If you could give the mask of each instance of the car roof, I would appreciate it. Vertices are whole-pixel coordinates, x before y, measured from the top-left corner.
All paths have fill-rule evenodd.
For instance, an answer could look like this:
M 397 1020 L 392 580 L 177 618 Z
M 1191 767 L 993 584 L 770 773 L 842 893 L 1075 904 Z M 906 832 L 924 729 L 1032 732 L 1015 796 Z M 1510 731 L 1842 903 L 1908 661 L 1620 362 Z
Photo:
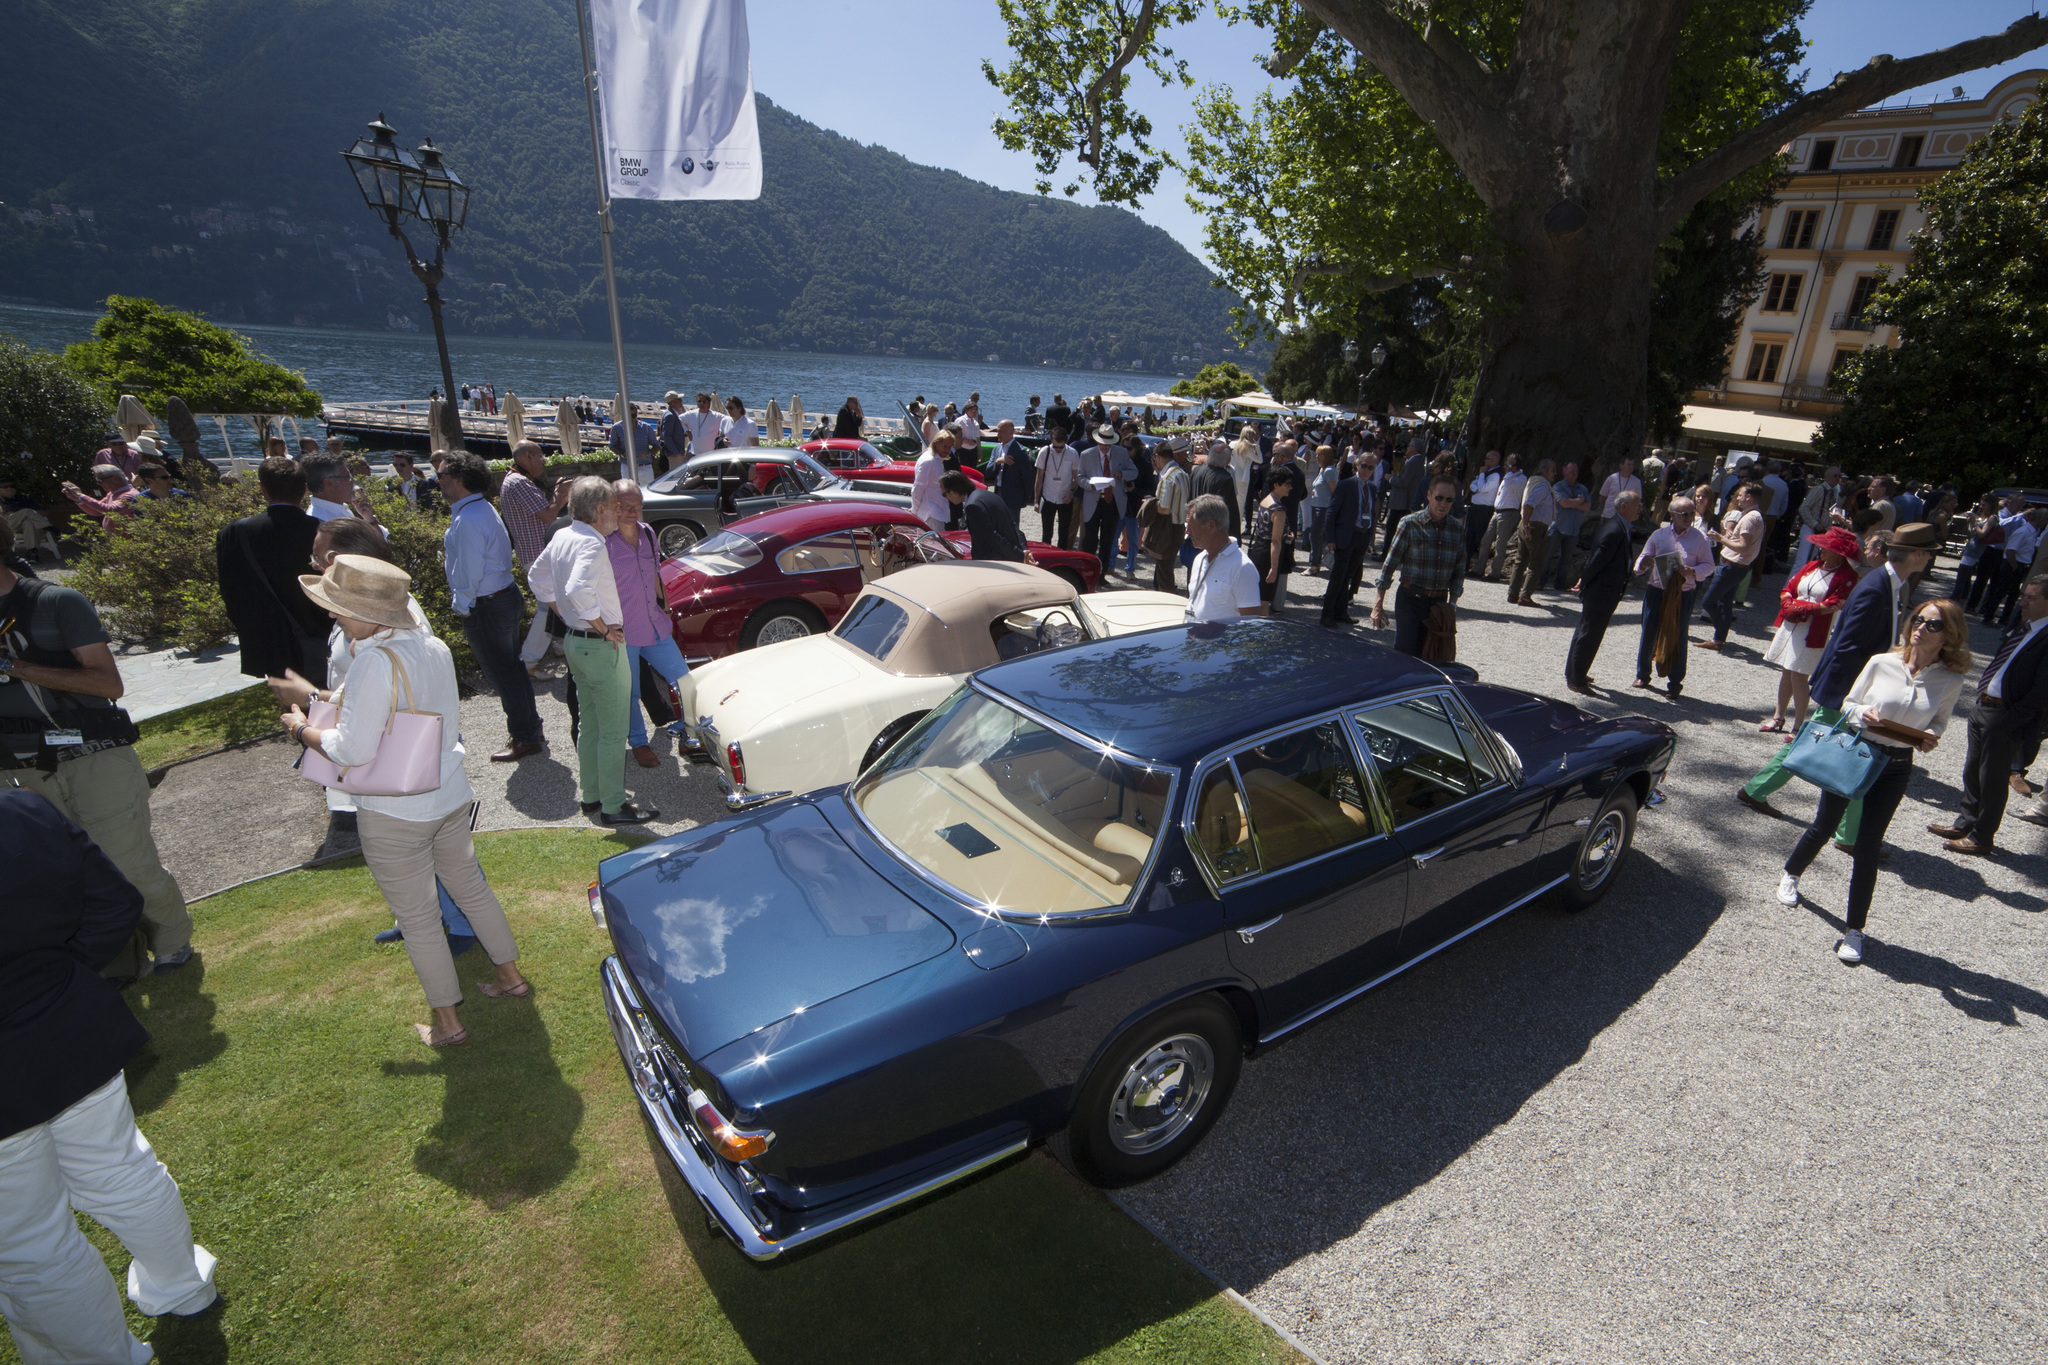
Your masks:
M 922 525 L 904 506 L 883 502 L 866 502 L 853 499 L 836 499 L 828 501 L 795 501 L 729 523 L 722 529 L 738 531 L 752 538 L 778 537 L 797 542 L 839 530 L 872 525 Z
M 1000 561 L 959 562 L 910 566 L 869 584 L 863 592 L 891 600 L 909 609 L 911 623 L 884 660 L 889 671 L 904 675 L 926 676 L 966 673 L 989 665 L 997 657 L 989 623 L 1018 611 L 1073 602 L 1074 590 L 1064 579 L 1032 565 Z
M 787 448 L 769 447 L 727 447 L 692 456 L 685 463 L 685 469 L 718 462 L 737 461 L 754 463 L 767 462 L 791 463 L 805 453 Z
M 995 665 L 976 675 L 984 686 L 1076 731 L 1142 759 L 1181 767 L 1243 737 L 1323 712 L 1340 703 L 1361 703 L 1423 687 L 1448 685 L 1445 675 L 1427 663 L 1365 640 L 1283 620 L 1246 618 L 1231 622 L 1188 624 L 1080 644 Z

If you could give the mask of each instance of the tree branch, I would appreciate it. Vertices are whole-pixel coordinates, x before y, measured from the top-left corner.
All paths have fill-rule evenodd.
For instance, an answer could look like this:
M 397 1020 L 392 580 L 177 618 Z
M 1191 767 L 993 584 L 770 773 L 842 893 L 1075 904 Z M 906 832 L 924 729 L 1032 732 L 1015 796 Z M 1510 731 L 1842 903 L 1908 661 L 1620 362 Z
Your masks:
M 1460 256 L 1455 264 L 1430 264 L 1408 271 L 1367 278 L 1356 282 L 1355 287 L 1364 294 L 1385 292 L 1419 280 L 1440 277 L 1456 282 L 1474 265 L 1473 257 Z M 1304 262 L 1295 268 L 1285 291 L 1280 314 L 1281 320 L 1291 322 L 1297 318 L 1296 297 L 1309 278 L 1321 276 L 1342 276 L 1349 273 L 1350 268 L 1343 265 L 1321 262 Z
M 1665 232 L 1671 230 L 1701 198 L 1750 167 L 1764 160 L 1798 133 L 1853 112 L 1893 94 L 1967 71 L 1995 65 L 2048 44 L 2048 18 L 2033 14 L 2015 21 L 2007 30 L 1900 61 L 1882 54 L 1854 73 L 1838 74 L 1827 87 L 1801 96 L 1784 109 L 1688 167 L 1661 187 L 1659 206 Z
M 1304 59 L 1324 30 L 1322 23 L 1312 17 L 1308 21 L 1307 32 L 1293 45 L 1284 49 L 1278 48 L 1266 58 L 1258 59 L 1258 64 L 1274 79 L 1284 78 Z
M 1100 174 L 1100 165 L 1103 120 L 1102 105 L 1104 97 L 1115 90 L 1126 68 L 1141 55 L 1149 43 L 1155 19 L 1156 0 L 1142 0 L 1133 26 L 1125 35 L 1114 58 L 1089 86 L 1083 98 L 1088 112 L 1088 132 L 1086 149 L 1077 150 L 1077 158 Z M 1117 7 L 1120 17 L 1124 7 L 1119 3 Z
M 1461 166 L 1483 166 L 1498 159 L 1511 138 L 1492 73 L 1446 28 L 1431 21 L 1427 37 L 1412 24 L 1401 0 L 1299 0 L 1303 10 L 1350 43 L 1364 59 L 1388 79 L 1419 116 L 1434 127 Z

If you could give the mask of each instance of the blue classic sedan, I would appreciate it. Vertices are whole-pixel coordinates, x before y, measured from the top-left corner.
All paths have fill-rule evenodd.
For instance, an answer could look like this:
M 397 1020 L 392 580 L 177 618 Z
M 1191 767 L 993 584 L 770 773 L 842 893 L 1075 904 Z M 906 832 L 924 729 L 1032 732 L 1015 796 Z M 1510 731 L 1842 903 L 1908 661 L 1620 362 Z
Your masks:
M 781 802 L 605 860 L 590 903 L 616 945 L 600 976 L 616 1038 L 646 1115 L 711 1218 L 745 1253 L 763 1260 L 974 1172 L 1043 1139 L 1087 1179 L 1113 1187 L 1157 1174 L 1192 1149 L 1224 1108 L 1245 1057 L 1547 891 L 1583 907 L 1605 893 L 1673 754 L 1673 731 L 1645 718 L 1606 719 L 1348 638 L 1278 620 L 1173 627 L 1030 656 L 980 671 L 852 783 Z

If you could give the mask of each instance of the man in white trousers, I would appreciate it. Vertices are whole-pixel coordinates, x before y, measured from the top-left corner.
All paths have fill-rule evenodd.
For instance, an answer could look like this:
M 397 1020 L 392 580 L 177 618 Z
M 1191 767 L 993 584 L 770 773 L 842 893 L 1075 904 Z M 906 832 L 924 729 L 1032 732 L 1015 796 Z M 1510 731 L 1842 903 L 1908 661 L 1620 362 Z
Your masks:
M 21 788 L 0 788 L 0 854 L 12 882 L 0 923 L 0 1307 L 24 1365 L 143 1365 L 154 1351 L 128 1331 L 113 1276 L 78 1226 L 73 1211 L 84 1212 L 116 1235 L 133 1258 L 126 1276 L 128 1296 L 144 1314 L 193 1317 L 218 1304 L 213 1255 L 194 1243 L 189 1218 L 175 1183 L 135 1124 L 122 1068 L 149 1038 L 112 984 L 97 973 L 126 944 L 141 914 L 142 897 L 89 838 L 40 795 Z

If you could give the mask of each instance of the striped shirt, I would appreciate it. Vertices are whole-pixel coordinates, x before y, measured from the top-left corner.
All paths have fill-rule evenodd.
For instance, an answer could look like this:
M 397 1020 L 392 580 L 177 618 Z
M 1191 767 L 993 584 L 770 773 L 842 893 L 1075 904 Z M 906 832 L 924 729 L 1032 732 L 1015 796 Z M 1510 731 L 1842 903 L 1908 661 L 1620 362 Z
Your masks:
M 1177 464 L 1170 462 L 1160 475 L 1155 495 L 1159 513 L 1167 520 L 1176 525 L 1184 522 L 1188 497 L 1188 480 L 1186 472 Z
M 1448 516 L 1441 522 L 1433 521 L 1426 510 L 1402 517 L 1378 578 L 1378 590 L 1384 594 L 1397 567 L 1401 571 L 1403 586 L 1430 592 L 1447 592 L 1454 598 L 1462 592 L 1466 552 L 1464 521 Z
M 499 494 L 500 515 L 521 563 L 530 567 L 546 546 L 548 526 L 553 519 L 545 517 L 550 499 L 535 482 L 516 469 L 507 472 L 502 478 Z

